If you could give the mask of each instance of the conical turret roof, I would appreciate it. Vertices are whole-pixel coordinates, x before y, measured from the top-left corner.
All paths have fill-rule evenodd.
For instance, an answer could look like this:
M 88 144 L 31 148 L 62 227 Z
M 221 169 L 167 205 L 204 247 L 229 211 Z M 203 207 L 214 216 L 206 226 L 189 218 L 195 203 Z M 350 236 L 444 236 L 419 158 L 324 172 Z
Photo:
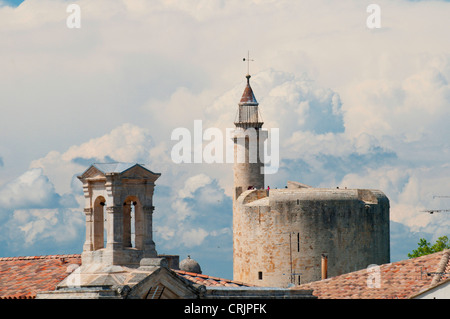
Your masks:
M 250 85 L 250 75 L 248 75 L 246 76 L 247 80 L 247 84 L 245 88 L 239 104 L 240 105 L 258 105 L 258 103 L 255 97 L 252 89 Z

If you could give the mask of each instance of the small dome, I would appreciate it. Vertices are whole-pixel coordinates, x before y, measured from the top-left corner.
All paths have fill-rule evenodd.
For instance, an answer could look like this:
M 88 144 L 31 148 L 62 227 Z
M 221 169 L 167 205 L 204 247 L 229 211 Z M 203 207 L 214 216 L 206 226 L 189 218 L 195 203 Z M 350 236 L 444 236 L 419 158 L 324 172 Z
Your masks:
M 179 266 L 180 270 L 186 271 L 189 272 L 201 274 L 202 273 L 201 268 L 198 262 L 193 259 L 192 260 L 188 254 L 188 257 L 180 262 Z

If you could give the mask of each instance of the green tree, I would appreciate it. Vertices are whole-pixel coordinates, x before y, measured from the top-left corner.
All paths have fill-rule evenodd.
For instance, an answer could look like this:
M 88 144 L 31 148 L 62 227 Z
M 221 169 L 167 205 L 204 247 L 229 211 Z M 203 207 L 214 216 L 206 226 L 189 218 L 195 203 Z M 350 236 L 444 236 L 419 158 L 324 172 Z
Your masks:
M 413 258 L 421 256 L 430 254 L 441 251 L 445 249 L 450 249 L 450 242 L 447 236 L 443 236 L 438 238 L 435 244 L 431 246 L 431 243 L 427 242 L 427 240 L 423 238 L 421 238 L 418 244 L 418 248 L 412 251 L 412 253 L 408 253 L 408 258 Z

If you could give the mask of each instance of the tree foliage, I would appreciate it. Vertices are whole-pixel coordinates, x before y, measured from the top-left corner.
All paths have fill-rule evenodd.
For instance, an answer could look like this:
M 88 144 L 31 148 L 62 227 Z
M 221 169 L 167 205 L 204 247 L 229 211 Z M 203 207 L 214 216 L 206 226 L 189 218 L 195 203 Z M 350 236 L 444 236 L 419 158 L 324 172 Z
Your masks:
M 438 238 L 435 244 L 431 245 L 431 243 L 426 240 L 427 239 L 421 238 L 418 244 L 418 248 L 412 251 L 412 253 L 408 253 L 408 257 L 411 258 L 419 257 L 421 256 L 430 254 L 441 251 L 445 249 L 450 249 L 450 242 L 447 236 L 443 236 Z

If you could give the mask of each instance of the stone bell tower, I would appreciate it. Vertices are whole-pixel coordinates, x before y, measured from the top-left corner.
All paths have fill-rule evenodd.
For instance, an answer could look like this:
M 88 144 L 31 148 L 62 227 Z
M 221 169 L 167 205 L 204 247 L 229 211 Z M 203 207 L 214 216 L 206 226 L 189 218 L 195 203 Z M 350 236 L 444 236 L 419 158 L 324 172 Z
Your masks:
M 234 148 L 234 188 L 233 197 L 234 201 L 238 198 L 241 193 L 251 188 L 259 189 L 264 188 L 264 142 L 268 137 L 267 131 L 262 130 L 263 123 L 259 111 L 259 105 L 255 97 L 252 89 L 250 85 L 250 81 L 251 75 L 246 74 L 247 83 L 240 101 L 238 105 L 238 112 L 235 121 L 235 129 L 233 134 Z
M 83 184 L 83 188 L 85 200 L 86 230 L 86 239 L 83 247 L 82 258 L 83 265 L 93 264 L 112 265 L 125 265 L 129 266 L 138 265 L 143 258 L 156 258 L 157 254 L 152 234 L 153 195 L 155 182 L 161 174 L 154 173 L 139 164 L 112 163 L 108 164 L 92 164 L 82 175 L 78 177 Z

